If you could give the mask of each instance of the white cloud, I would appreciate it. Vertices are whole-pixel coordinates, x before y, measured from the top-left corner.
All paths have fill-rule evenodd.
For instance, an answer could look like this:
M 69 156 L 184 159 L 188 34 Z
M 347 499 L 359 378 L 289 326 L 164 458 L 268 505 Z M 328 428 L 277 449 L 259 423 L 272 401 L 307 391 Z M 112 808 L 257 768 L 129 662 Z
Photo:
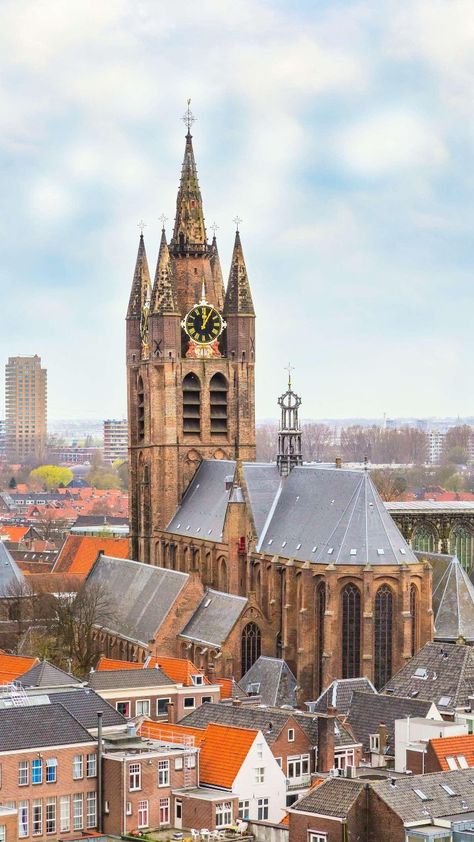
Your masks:
M 32 184 L 29 197 L 30 211 L 31 215 L 35 220 L 51 224 L 55 222 L 61 222 L 67 216 L 73 212 L 73 203 L 72 198 L 65 189 L 63 185 L 52 180 L 46 176 L 39 178 Z

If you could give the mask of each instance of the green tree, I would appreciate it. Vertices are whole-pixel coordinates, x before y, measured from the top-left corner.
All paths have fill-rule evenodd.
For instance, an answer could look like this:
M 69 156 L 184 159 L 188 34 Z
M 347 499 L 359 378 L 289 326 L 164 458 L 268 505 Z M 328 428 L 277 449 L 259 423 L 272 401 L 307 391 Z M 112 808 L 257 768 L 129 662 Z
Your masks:
M 17 485 L 17 484 L 16 480 L 14 476 L 12 476 L 8 484 L 8 487 L 11 489 L 16 489 Z
M 57 488 L 67 486 L 73 478 L 73 472 L 68 468 L 60 467 L 52 465 L 43 465 L 31 471 L 30 476 L 31 483 L 39 482 L 43 488 L 49 491 Z

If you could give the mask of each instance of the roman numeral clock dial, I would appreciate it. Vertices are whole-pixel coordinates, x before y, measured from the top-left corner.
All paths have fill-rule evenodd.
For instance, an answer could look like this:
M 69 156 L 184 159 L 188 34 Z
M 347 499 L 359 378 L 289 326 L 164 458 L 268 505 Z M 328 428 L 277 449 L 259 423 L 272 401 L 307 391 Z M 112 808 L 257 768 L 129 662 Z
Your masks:
M 212 356 L 211 347 L 218 339 L 222 333 L 226 325 L 220 313 L 211 305 L 204 301 L 202 301 L 190 310 L 182 321 L 181 326 L 195 347 L 190 347 L 189 356 Z

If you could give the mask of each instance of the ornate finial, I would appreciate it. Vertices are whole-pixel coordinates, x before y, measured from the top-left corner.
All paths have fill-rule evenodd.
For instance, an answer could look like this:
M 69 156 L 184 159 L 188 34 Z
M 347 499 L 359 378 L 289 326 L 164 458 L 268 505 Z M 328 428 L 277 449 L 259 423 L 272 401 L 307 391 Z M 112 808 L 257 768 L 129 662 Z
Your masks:
M 163 214 L 159 217 L 159 221 L 161 222 L 163 232 L 165 229 L 165 223 L 166 223 L 168 219 L 165 214 Z
M 207 303 L 206 296 L 206 288 L 204 276 L 202 278 L 201 295 L 201 299 L 199 303 L 201 304 L 205 304 Z
M 243 220 L 237 215 L 237 216 L 233 218 L 233 221 L 236 226 L 236 232 L 239 232 L 239 228 L 240 222 L 241 224 Z
M 287 370 L 288 372 L 288 389 L 291 390 L 291 373 L 294 369 L 294 366 L 293 368 L 289 362 L 287 367 L 285 367 L 286 372 Z
M 145 228 L 147 224 L 142 220 L 141 219 L 137 225 L 140 229 L 141 235 L 143 235 L 144 228 Z
M 210 224 L 210 228 L 213 232 L 214 237 L 216 236 L 216 232 L 219 228 L 219 227 L 214 221 L 211 226 Z
M 188 98 L 187 103 L 187 109 L 185 113 L 182 118 L 183 121 L 187 127 L 188 131 L 188 135 L 190 134 L 190 130 L 192 125 L 196 119 L 191 111 L 190 106 L 191 100 L 192 99 Z

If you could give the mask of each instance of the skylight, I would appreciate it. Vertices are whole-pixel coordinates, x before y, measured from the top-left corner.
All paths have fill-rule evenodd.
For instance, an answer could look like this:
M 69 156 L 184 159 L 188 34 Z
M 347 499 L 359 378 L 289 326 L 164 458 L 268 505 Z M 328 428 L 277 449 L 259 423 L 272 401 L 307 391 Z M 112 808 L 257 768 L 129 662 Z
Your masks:
M 351 548 L 350 551 L 350 555 L 352 556 L 356 556 L 357 554 L 357 549 L 353 548 Z
M 316 552 L 317 548 L 317 546 L 313 546 L 312 551 L 312 553 Z
M 377 550 L 377 554 L 380 556 L 384 555 L 384 549 L 382 548 L 378 548 Z
M 441 788 L 450 796 L 454 796 L 458 793 L 455 793 L 449 785 L 445 784 L 441 784 Z
M 334 550 L 334 548 L 329 548 L 327 552 L 327 554 L 333 554 Z
M 268 540 L 268 545 L 271 545 L 273 541 L 272 537 L 271 539 Z
M 296 547 L 296 550 L 299 550 L 301 548 L 302 544 L 300 543 L 298 543 Z
M 415 788 L 413 790 L 416 795 L 423 801 L 425 801 L 429 800 L 427 795 L 421 790 L 421 789 Z
M 461 769 L 465 769 L 469 768 L 469 765 L 467 761 L 465 756 L 461 755 L 457 755 L 457 759 L 459 766 Z
M 404 548 L 400 548 L 400 553 L 404 555 L 406 554 L 406 550 Z
M 428 675 L 428 672 L 426 668 L 421 667 L 416 669 L 414 674 L 413 677 L 423 679 L 427 679 Z
M 287 542 L 286 541 L 285 539 L 282 543 L 282 548 L 284 548 L 285 547 Z
M 439 700 L 438 704 L 442 706 L 448 706 L 451 702 L 451 698 L 453 697 L 443 696 L 439 699 Z

